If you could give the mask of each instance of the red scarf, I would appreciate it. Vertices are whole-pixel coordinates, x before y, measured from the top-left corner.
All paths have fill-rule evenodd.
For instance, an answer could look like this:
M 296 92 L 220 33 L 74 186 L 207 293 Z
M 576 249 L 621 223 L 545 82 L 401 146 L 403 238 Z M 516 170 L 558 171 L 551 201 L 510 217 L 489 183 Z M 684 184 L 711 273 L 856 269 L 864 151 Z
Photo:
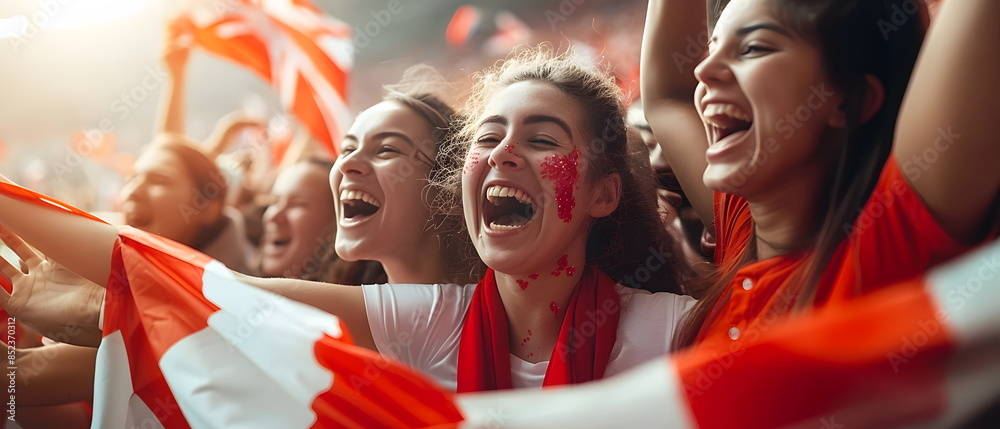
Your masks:
M 616 340 L 620 309 L 620 302 L 614 281 L 599 270 L 587 267 L 575 288 L 566 309 L 564 320 L 543 381 L 543 386 L 581 383 L 602 378 Z M 467 313 L 459 345 L 457 391 L 462 392 L 512 389 L 508 327 L 508 323 L 503 303 L 500 297 L 493 270 L 489 268 L 484 278 L 478 285 Z

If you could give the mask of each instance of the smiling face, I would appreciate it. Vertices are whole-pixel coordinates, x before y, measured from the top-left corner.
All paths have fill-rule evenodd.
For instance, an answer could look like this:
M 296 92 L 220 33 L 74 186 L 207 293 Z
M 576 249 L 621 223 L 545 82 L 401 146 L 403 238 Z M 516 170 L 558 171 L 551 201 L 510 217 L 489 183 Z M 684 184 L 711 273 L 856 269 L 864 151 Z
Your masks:
M 414 259 L 413 251 L 434 238 L 428 230 L 428 221 L 432 214 L 425 200 L 427 178 L 436 150 L 428 123 L 415 111 L 397 101 L 384 101 L 361 113 L 350 128 L 341 145 L 341 153 L 330 175 L 337 220 L 336 251 L 342 258 L 353 261 L 358 259 L 385 261 L 394 258 Z
M 478 121 L 462 178 L 463 202 L 467 226 L 479 255 L 488 266 L 502 273 L 519 274 L 550 271 L 560 257 L 577 249 L 581 258 L 595 211 L 595 196 L 589 171 L 591 150 L 588 146 L 579 103 L 550 84 L 539 81 L 521 81 L 498 91 L 490 100 Z
M 326 245 L 334 226 L 335 214 L 333 198 L 329 186 L 329 171 L 319 164 L 310 162 L 301 162 L 283 169 L 276 178 L 271 190 L 274 201 L 263 213 L 263 236 L 261 242 L 261 274 L 268 277 L 285 276 L 301 268 L 308 258 L 317 256 L 317 246 Z
M 784 26 L 774 14 L 772 2 L 767 0 L 734 0 L 725 9 L 711 38 L 709 56 L 694 70 L 699 83 L 695 96 L 695 105 L 705 125 L 710 145 L 706 153 L 708 165 L 703 178 L 708 188 L 748 196 L 795 177 L 797 172 L 828 168 L 828 152 L 821 144 L 829 131 L 843 126 L 843 113 L 839 110 L 842 100 L 824 74 L 821 52 L 808 41 Z
M 145 152 L 133 165 L 133 174 L 123 187 L 121 192 L 122 204 L 121 209 L 125 216 L 126 224 L 151 233 L 157 234 L 189 246 L 193 246 L 202 227 L 208 219 L 204 219 L 204 210 L 195 210 L 196 196 L 196 182 L 179 156 L 172 151 L 154 148 Z

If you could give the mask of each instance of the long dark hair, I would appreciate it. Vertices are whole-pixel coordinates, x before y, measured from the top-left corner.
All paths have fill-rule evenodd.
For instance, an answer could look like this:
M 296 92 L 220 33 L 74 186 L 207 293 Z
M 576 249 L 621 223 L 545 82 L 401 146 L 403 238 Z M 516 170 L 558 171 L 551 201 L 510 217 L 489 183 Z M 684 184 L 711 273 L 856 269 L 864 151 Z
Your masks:
M 465 226 L 460 198 L 453 195 L 451 190 L 437 185 L 442 178 L 462 169 L 463 161 L 453 156 L 460 144 L 454 137 L 459 121 L 459 115 L 445 100 L 449 85 L 435 69 L 425 65 L 415 65 L 406 71 L 400 83 L 385 86 L 387 92 L 383 100 L 401 103 L 416 112 L 431 127 L 431 138 L 437 151 L 432 163 L 427 186 L 422 197 L 431 209 L 432 214 L 427 226 L 438 238 L 443 257 L 450 272 L 447 281 L 461 283 L 468 281 L 475 281 L 485 273 L 485 266 L 478 256 Z
M 587 264 L 598 268 L 620 283 L 649 290 L 680 292 L 676 259 L 657 210 L 654 177 L 644 145 L 634 139 L 631 143 L 626 127 L 623 95 L 610 75 L 589 64 L 582 64 L 569 53 L 556 55 L 545 45 L 515 54 L 501 64 L 477 75 L 465 123 L 458 135 L 462 142 L 461 150 L 452 155 L 463 163 L 479 117 L 488 102 L 496 92 L 518 82 L 537 81 L 548 83 L 576 100 L 584 111 L 583 121 L 588 127 L 585 136 L 590 146 L 590 180 L 594 181 L 616 173 L 621 179 L 622 194 L 617 208 L 608 216 L 595 220 L 587 240 L 586 251 Z M 450 177 L 450 188 L 460 189 L 461 171 L 459 167 Z M 655 268 L 646 267 L 649 257 L 662 259 Z
M 923 21 L 915 14 L 903 22 L 894 21 L 893 14 L 909 10 L 917 3 L 910 0 L 771 0 L 775 15 L 798 35 L 815 44 L 823 53 L 825 73 L 835 88 L 846 96 L 841 108 L 846 113 L 846 127 L 837 148 L 834 172 L 826 184 L 826 209 L 821 227 L 805 264 L 792 275 L 788 283 L 797 299 L 782 312 L 812 306 L 816 301 L 821 278 L 838 247 L 849 235 L 856 219 L 875 186 L 891 151 L 898 114 L 924 35 Z M 678 347 L 693 345 L 701 329 L 739 268 L 756 259 L 756 239 L 752 237 L 743 252 L 718 270 L 716 277 L 701 300 L 689 314 L 675 342 Z M 884 100 L 878 112 L 867 121 L 862 121 L 862 111 L 867 95 L 867 75 L 875 76 L 884 87 Z M 728 2 L 722 0 L 715 9 Z

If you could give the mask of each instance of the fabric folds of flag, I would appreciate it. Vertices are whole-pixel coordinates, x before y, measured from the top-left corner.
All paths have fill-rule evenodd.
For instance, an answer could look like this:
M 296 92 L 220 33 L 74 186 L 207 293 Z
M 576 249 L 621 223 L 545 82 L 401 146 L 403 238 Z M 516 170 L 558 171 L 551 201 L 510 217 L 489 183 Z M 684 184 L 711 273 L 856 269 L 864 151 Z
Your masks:
M 765 428 L 784 427 L 807 428 L 959 427 L 987 406 L 1000 404 L 1000 316 L 995 304 L 1000 300 L 1000 241 L 994 241 L 981 249 L 930 271 L 927 275 L 902 282 L 842 305 L 824 307 L 809 315 L 776 323 L 759 332 L 746 332 L 728 351 L 691 349 L 639 367 L 609 379 L 570 388 L 556 388 L 541 392 L 514 392 L 458 397 L 468 427 L 488 427 L 502 421 L 504 427 L 578 427 Z
M 432 387 L 428 382 L 370 352 L 350 345 L 350 338 L 343 324 L 334 316 L 239 282 L 222 264 L 179 244 L 127 227 L 122 229 L 105 300 L 104 337 L 99 356 L 99 371 L 96 384 L 110 386 L 95 404 L 95 423 L 103 427 L 141 427 L 142 419 L 154 418 L 166 427 L 331 427 L 411 428 L 461 420 L 448 394 Z
M 282 103 L 323 146 L 334 156 L 338 153 L 334 140 L 342 135 L 350 124 L 351 115 L 347 103 L 348 79 L 353 60 L 353 49 L 350 26 L 326 14 L 309 0 L 232 0 L 220 11 L 211 7 L 191 13 L 190 29 L 196 43 L 211 53 L 234 62 L 251 70 L 270 84 L 277 91 Z
M 463 418 L 453 403 L 453 394 L 445 392 L 417 373 L 371 351 L 353 346 L 347 329 L 336 316 L 238 281 L 221 263 L 178 243 L 125 226 L 114 252 L 103 312 L 103 339 L 99 348 L 95 384 L 93 428 L 297 428 L 317 427 L 394 428 L 451 427 Z M 0 194 L 42 206 L 101 221 L 82 211 L 23 188 L 0 183 Z

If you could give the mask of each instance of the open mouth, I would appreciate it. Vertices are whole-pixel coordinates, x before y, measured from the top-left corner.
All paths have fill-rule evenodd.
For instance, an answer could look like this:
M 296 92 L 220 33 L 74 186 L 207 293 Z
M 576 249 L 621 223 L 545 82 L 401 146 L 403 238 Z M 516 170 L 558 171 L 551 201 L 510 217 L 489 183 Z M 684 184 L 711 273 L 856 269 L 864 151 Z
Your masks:
M 711 104 L 705 107 L 703 115 L 708 123 L 714 129 L 715 139 L 716 143 L 738 133 L 742 133 L 750 129 L 753 124 L 752 116 L 737 106 L 730 104 Z
M 340 197 L 343 209 L 342 211 L 344 219 L 353 220 L 360 220 L 373 215 L 381 208 L 381 203 L 373 196 L 363 191 L 351 190 L 342 190 Z
M 487 188 L 486 193 L 486 199 L 483 205 L 483 214 L 485 223 L 492 229 L 498 231 L 511 230 L 523 227 L 533 218 L 535 211 L 533 199 L 522 190 L 503 186 L 494 185 Z

